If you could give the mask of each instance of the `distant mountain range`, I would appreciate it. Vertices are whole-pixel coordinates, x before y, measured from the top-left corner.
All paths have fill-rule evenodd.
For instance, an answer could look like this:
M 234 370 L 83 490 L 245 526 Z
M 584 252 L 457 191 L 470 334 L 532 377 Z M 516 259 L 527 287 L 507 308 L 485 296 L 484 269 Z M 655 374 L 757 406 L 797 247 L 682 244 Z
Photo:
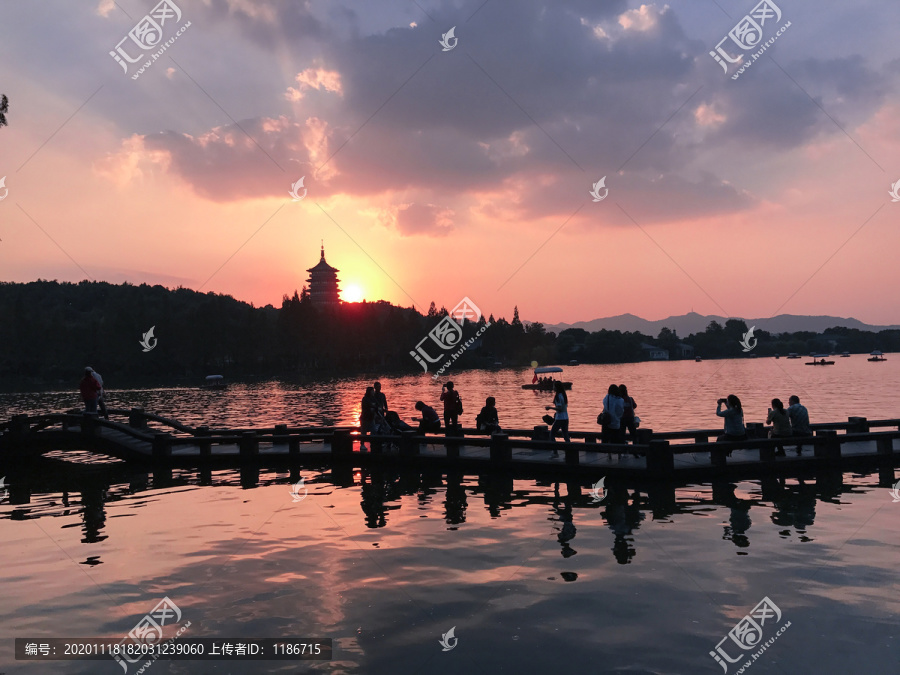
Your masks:
M 623 332 L 638 332 L 653 337 L 657 336 L 664 326 L 676 331 L 680 338 L 703 332 L 711 321 L 716 321 L 723 325 L 729 318 L 715 315 L 702 315 L 692 312 L 681 316 L 672 316 L 662 320 L 652 321 L 630 314 L 626 314 L 570 324 L 545 325 L 546 330 L 558 333 L 568 328 L 581 328 L 589 332 L 604 330 L 617 330 Z M 807 316 L 783 314 L 771 318 L 743 319 L 748 327 L 752 326 L 775 334 L 789 332 L 808 331 L 820 333 L 829 327 L 844 327 L 875 332 L 888 329 L 900 329 L 898 325 L 884 326 L 869 325 L 852 318 L 825 316 Z

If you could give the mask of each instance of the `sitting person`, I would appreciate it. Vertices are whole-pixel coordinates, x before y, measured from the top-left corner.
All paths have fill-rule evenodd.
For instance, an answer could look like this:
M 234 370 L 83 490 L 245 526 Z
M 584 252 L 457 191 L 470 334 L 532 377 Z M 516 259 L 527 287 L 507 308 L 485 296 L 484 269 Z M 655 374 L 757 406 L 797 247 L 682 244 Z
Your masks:
M 438 432 L 441 428 L 441 423 L 440 418 L 434 408 L 426 405 L 422 401 L 418 401 L 415 405 L 416 410 L 421 411 L 422 417 L 419 421 L 418 432 L 421 434 Z
M 790 419 L 793 437 L 809 437 L 813 435 L 810 425 L 808 411 L 806 407 L 800 404 L 799 396 L 792 395 L 789 399 L 788 415 Z M 801 454 L 802 444 L 798 442 L 797 447 L 797 455 Z
M 476 428 L 481 432 L 491 434 L 501 431 L 499 424 L 498 413 L 495 406 L 496 402 L 494 397 L 487 397 L 485 406 L 481 409 L 480 413 L 476 416 Z
M 768 411 L 768 415 L 766 421 L 767 426 L 772 423 L 773 427 L 769 432 L 769 438 L 786 438 L 792 436 L 792 430 L 790 418 L 781 401 L 776 398 L 771 401 L 772 406 Z M 776 456 L 784 456 L 785 453 L 783 444 L 777 444 Z
M 388 410 L 384 415 L 386 421 L 394 431 L 404 431 L 411 430 L 414 428 L 402 420 L 401 420 L 398 413 L 392 410 Z

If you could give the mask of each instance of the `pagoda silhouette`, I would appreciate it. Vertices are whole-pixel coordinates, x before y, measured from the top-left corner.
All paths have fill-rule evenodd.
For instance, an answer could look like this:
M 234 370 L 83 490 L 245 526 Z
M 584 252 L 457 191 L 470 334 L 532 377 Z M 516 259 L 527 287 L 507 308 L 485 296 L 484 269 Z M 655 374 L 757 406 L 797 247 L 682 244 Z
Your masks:
M 312 304 L 317 307 L 324 308 L 336 308 L 341 304 L 337 274 L 339 270 L 329 265 L 325 260 L 324 247 L 324 242 L 322 242 L 320 261 L 314 267 L 307 270 L 310 274 L 308 281 L 309 287 L 309 297 Z

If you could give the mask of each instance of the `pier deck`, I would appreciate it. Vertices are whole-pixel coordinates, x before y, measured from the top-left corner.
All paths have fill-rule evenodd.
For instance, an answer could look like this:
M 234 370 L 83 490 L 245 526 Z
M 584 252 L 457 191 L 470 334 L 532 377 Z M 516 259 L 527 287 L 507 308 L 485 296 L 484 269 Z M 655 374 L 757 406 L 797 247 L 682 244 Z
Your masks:
M 52 450 L 57 458 L 67 450 L 88 450 L 128 462 L 176 467 L 235 466 L 247 463 L 349 464 L 363 466 L 378 464 L 470 469 L 511 469 L 528 473 L 554 472 L 648 476 L 652 478 L 776 473 L 808 466 L 849 467 L 865 464 L 896 466 L 900 461 L 900 420 L 871 421 L 855 416 L 846 422 L 813 425 L 815 436 L 799 439 L 785 439 L 786 456 L 775 457 L 776 441 L 763 437 L 761 425 L 748 425 L 748 432 L 759 437 L 736 443 L 709 443 L 719 430 L 692 430 L 663 433 L 641 428 L 636 445 L 597 444 L 597 432 L 571 432 L 572 443 L 548 441 L 546 427 L 511 430 L 490 437 L 465 428 L 454 435 L 418 435 L 414 432 L 366 438 L 367 451 L 362 451 L 358 429 L 351 427 L 300 428 L 236 429 L 212 430 L 206 427 L 193 428 L 137 409 L 109 411 L 113 417 L 127 417 L 127 421 L 108 421 L 76 411 L 32 416 L 18 415 L 0 426 L 0 463 L 38 456 Z

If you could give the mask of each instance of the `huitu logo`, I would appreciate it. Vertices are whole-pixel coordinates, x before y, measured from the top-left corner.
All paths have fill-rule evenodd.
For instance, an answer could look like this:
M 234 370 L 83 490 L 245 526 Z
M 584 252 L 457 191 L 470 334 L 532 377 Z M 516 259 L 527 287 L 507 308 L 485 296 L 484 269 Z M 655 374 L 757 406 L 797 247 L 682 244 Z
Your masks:
M 443 48 L 442 51 L 446 52 L 454 49 L 458 42 L 458 38 L 455 37 L 455 25 L 446 33 L 442 34 L 442 38 L 439 42 Z
M 592 189 L 589 193 L 593 198 L 592 202 L 600 202 L 608 196 L 609 190 L 606 188 L 605 183 L 606 176 L 600 179 L 600 180 L 593 184 Z M 604 191 L 602 195 L 599 193 L 600 189 L 603 189 Z
M 0 501 L 2 501 L 7 497 L 8 491 L 5 486 L 5 476 L 0 478 Z
M 304 483 L 305 479 L 301 477 L 298 482 L 294 484 L 292 484 L 290 492 L 293 502 L 299 502 L 306 498 L 308 491 Z
M 605 480 L 605 477 L 603 477 L 594 484 L 591 489 L 592 503 L 600 503 L 605 499 L 606 495 L 604 484 Z
M 891 202 L 900 202 L 900 179 L 896 183 L 892 184 L 890 194 L 892 198 Z M 0 181 L 0 185 L 2 185 L 2 181 Z
M 439 362 L 447 350 L 458 346 L 458 350 L 451 354 L 451 359 L 446 361 L 432 377 L 436 380 L 466 349 L 472 345 L 491 324 L 487 323 L 478 330 L 475 335 L 460 345 L 463 334 L 462 328 L 467 319 L 474 323 L 482 318 L 481 310 L 466 296 L 460 303 L 431 330 L 427 336 L 422 339 L 410 353 L 427 373 L 429 363 L 433 364 Z M 438 345 L 441 351 L 436 356 L 432 357 L 422 344 L 429 339 Z
M 145 62 L 131 78 L 136 79 L 159 58 L 166 49 L 190 26 L 190 22 L 185 23 L 167 42 L 162 40 L 167 22 L 176 23 L 181 20 L 182 12 L 175 2 L 171 0 L 162 0 L 129 31 L 128 35 L 117 43 L 115 50 L 108 52 L 122 68 L 124 73 L 128 74 L 128 64 L 138 63 L 144 56 L 147 50 L 159 47 L 158 51 L 151 54 L 151 59 Z M 132 46 L 136 45 L 140 51 L 136 56 L 132 57 L 122 45 L 130 38 Z
M 782 613 L 779 607 L 766 596 L 744 617 L 733 628 L 716 646 L 715 651 L 708 652 L 723 669 L 724 673 L 728 673 L 728 664 L 734 664 L 741 660 L 745 651 L 758 647 L 762 647 L 756 652 L 750 655 L 752 660 L 745 662 L 744 667 L 736 672 L 744 672 L 791 624 L 790 620 L 780 627 L 773 637 L 763 643 L 764 627 L 769 622 L 768 631 L 782 619 Z M 730 638 L 742 652 L 732 658 L 722 645 Z
M 770 38 L 758 51 L 752 54 L 750 59 L 745 62 L 744 53 L 759 46 L 764 35 L 766 22 L 770 22 L 770 26 L 781 21 L 782 13 L 779 7 L 771 0 L 761 0 L 749 13 L 742 18 L 716 46 L 715 50 L 708 52 L 727 74 L 729 65 L 742 63 L 741 72 L 760 56 L 784 31 L 790 24 L 790 22 L 781 27 L 774 37 Z M 731 43 L 739 48 L 738 53 L 733 56 L 721 45 L 730 39 Z M 737 79 L 740 73 L 734 75 L 731 79 Z
M 6 176 L 2 177 L 4 178 L 0 178 L 0 186 L 3 190 L 2 196 L 1 194 L 0 197 L 0 201 L 1 201 L 7 197 L 8 193 L 8 188 L 6 188 L 5 184 Z
M 443 647 L 442 651 L 445 652 L 451 650 L 456 647 L 459 639 L 454 636 L 455 629 L 454 625 L 447 633 L 443 634 L 441 639 L 439 642 Z
M 900 480 L 898 480 L 890 491 L 893 499 L 893 503 L 897 503 L 900 502 Z M 2 481 L 0 481 L 0 486 L 2 486 Z
M 295 183 L 291 184 L 291 189 L 289 193 L 292 197 L 292 201 L 298 202 L 302 200 L 307 194 L 307 190 L 304 186 L 304 182 L 305 176 L 303 176 Z M 302 194 L 298 194 L 298 189 L 303 188 Z
M 157 344 L 157 340 L 154 336 L 154 332 L 155 326 L 152 326 L 147 332 L 143 334 L 142 339 L 139 344 L 143 347 L 143 352 L 148 352 L 155 348 Z
M 758 342 L 754 335 L 755 326 L 751 326 L 751 327 L 747 332 L 743 334 L 743 340 L 739 342 L 743 348 L 743 352 L 748 352 L 754 349 Z

